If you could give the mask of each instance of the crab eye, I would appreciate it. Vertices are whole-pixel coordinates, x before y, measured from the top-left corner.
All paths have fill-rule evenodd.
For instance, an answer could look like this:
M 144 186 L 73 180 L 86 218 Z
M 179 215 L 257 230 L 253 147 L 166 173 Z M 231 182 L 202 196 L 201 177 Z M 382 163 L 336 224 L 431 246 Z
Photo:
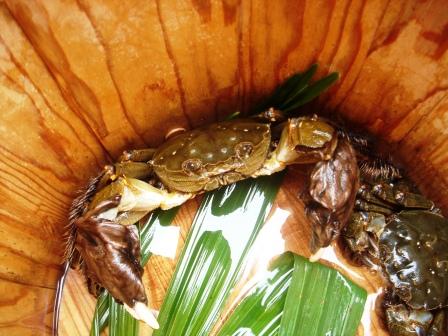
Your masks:
M 253 144 L 250 142 L 244 142 L 237 144 L 235 147 L 235 151 L 237 156 L 242 159 L 246 159 L 252 154 L 253 150 Z
M 183 162 L 182 167 L 186 172 L 194 173 L 198 171 L 202 166 L 202 164 L 201 160 L 197 159 L 190 159 Z

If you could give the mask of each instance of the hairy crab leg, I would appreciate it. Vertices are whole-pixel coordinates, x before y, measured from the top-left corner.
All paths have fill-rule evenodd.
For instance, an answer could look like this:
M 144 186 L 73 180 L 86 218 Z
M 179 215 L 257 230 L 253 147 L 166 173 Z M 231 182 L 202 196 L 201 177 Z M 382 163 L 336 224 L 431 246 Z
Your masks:
M 316 163 L 322 160 L 328 160 L 331 158 L 337 143 L 336 131 L 332 126 L 316 117 L 311 118 L 294 118 L 287 121 L 283 128 L 278 146 L 271 154 L 262 167 L 251 176 L 255 177 L 265 175 L 269 175 L 285 169 L 287 165 L 298 164 Z
M 128 150 L 124 151 L 122 155 L 119 157 L 118 161 L 121 162 L 147 162 L 153 158 L 154 154 L 157 150 L 153 148 L 148 148 L 146 149 L 140 149 Z
M 90 202 L 86 213 L 73 222 L 76 229 L 76 245 L 81 254 L 85 264 L 86 275 L 90 282 L 99 283 L 109 291 L 113 297 L 124 304 L 126 310 L 134 317 L 145 322 L 153 329 L 160 328 L 157 320 L 146 304 L 147 300 L 141 278 L 143 270 L 140 266 L 140 251 L 138 237 L 135 226 L 132 225 L 149 212 L 157 208 L 168 209 L 181 204 L 192 197 L 192 194 L 173 193 L 158 189 L 149 184 L 134 178 L 108 176 L 109 181 L 114 180 L 95 194 Z M 133 176 L 135 164 L 150 164 L 135 162 L 126 162 L 114 165 L 122 168 L 121 172 Z
M 140 162 L 120 162 L 112 165 L 108 165 L 104 167 L 104 171 L 101 179 L 97 186 L 98 190 L 100 190 L 107 186 L 110 182 L 116 180 L 120 176 L 124 176 L 133 178 L 138 179 L 147 179 L 151 177 L 153 173 L 152 165 L 148 163 Z
M 399 186 L 393 187 L 385 183 L 380 183 L 375 185 L 372 189 L 372 194 L 380 198 L 385 201 L 393 204 L 397 204 L 406 208 L 425 209 L 431 210 L 435 208 L 435 204 L 430 200 L 419 194 L 413 193 L 406 190 L 401 190 Z
M 129 150 L 123 152 L 117 163 L 105 166 L 100 180 L 97 186 L 97 190 L 100 190 L 107 186 L 110 182 L 116 180 L 120 176 L 125 176 L 140 179 L 145 179 L 150 177 L 153 172 L 152 165 L 150 162 L 156 150 L 152 148 L 147 149 Z
M 119 178 L 98 192 L 93 199 L 89 207 L 90 209 L 94 208 L 101 202 L 117 195 L 121 195 L 121 199 L 117 206 L 107 210 L 100 215 L 101 217 L 113 220 L 120 224 L 127 225 L 133 224 L 149 212 L 159 208 L 166 210 L 182 204 L 195 196 L 189 193 L 171 192 L 157 188 L 147 183 L 137 179 L 124 177 Z

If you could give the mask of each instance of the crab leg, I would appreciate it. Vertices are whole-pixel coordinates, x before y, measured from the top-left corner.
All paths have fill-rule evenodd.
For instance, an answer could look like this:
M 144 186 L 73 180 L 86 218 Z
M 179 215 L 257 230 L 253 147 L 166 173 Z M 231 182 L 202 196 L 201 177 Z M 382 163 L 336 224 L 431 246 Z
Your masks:
M 121 162 L 147 162 L 153 158 L 154 154 L 157 150 L 153 148 L 148 148 L 146 149 L 141 149 L 127 150 L 123 152 L 123 154 L 119 157 L 118 161 Z
M 156 150 L 152 148 L 147 149 L 129 150 L 123 152 L 117 163 L 105 166 L 100 180 L 97 186 L 98 191 L 102 189 L 108 185 L 110 181 L 114 181 L 120 176 L 124 176 L 139 179 L 146 179 L 150 177 L 153 172 L 152 164 L 149 162 L 152 158 Z
M 111 198 L 117 195 L 121 196 L 119 204 L 115 207 L 107 210 L 100 215 L 103 218 L 107 218 L 115 221 L 120 224 L 127 225 L 133 224 L 149 212 L 159 208 L 166 210 L 182 204 L 195 195 L 187 193 L 171 192 L 156 188 L 149 184 L 135 178 L 119 177 L 118 179 L 107 186 L 97 193 L 93 199 L 89 207 L 91 209 L 95 208 L 100 202 Z
M 426 209 L 430 210 L 435 207 L 434 203 L 430 200 L 426 199 L 424 196 L 404 190 L 402 190 L 398 187 L 392 187 L 386 183 L 380 183 L 375 185 L 372 189 L 372 194 L 378 197 L 383 200 L 392 204 L 398 204 L 401 206 L 408 208 L 422 209 Z
M 337 144 L 337 138 L 336 133 L 333 127 L 316 117 L 311 118 L 297 118 L 289 119 L 284 125 L 277 148 L 273 151 L 262 167 L 252 175 L 254 177 L 264 175 L 268 175 L 283 170 L 287 165 L 315 163 L 324 160 L 329 160 Z

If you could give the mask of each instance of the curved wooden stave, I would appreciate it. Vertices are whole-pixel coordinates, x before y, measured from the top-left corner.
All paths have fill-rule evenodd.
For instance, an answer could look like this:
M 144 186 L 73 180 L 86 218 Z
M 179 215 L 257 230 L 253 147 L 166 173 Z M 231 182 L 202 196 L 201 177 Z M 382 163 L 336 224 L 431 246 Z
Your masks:
M 55 286 L 61 252 L 61 237 L 69 204 L 76 191 L 93 174 L 125 148 L 159 144 L 171 127 L 193 127 L 222 117 L 232 110 L 247 111 L 289 74 L 304 69 L 315 61 L 320 62 L 319 76 L 336 69 L 341 72 L 341 81 L 309 108 L 329 114 L 341 114 L 355 124 L 368 129 L 392 144 L 393 152 L 400 156 L 419 186 L 446 211 L 448 207 L 446 129 L 448 55 L 447 50 L 448 7 L 445 1 L 277 1 L 226 1 L 134 2 L 72 0 L 63 2 L 8 0 L 0 2 L 0 61 L 1 151 L 0 166 L 2 205 L 0 228 L 7 238 L 0 245 L 0 296 L 4 297 L 15 282 L 34 299 L 15 303 L 19 320 L 26 321 L 26 327 L 0 317 L 0 333 L 17 334 L 44 334 L 50 331 L 41 325 L 53 308 L 41 304 Z M 26 307 L 31 307 L 43 317 L 26 319 Z M 11 303 L 7 300 L 0 307 L 1 312 L 6 311 Z

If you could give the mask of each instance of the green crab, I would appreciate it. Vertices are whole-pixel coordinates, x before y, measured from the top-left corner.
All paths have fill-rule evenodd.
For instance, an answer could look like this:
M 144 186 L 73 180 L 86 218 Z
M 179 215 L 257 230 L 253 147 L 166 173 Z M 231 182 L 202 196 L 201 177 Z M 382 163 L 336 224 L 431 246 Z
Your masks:
M 358 169 L 355 152 L 347 138 L 340 135 L 336 128 L 326 121 L 315 116 L 286 119 L 279 110 L 271 109 L 251 118 L 219 122 L 174 136 L 156 149 L 133 150 L 124 152 L 118 163 L 106 167 L 101 175 L 91 181 L 86 191 L 73 204 L 70 220 L 72 224 L 71 239 L 68 249 L 67 258 L 79 257 L 91 291 L 96 295 L 102 286 L 118 301 L 123 303 L 133 316 L 144 321 L 154 328 L 158 328 L 158 323 L 147 307 L 147 299 L 141 277 L 143 270 L 140 265 L 140 250 L 138 240 L 133 224 L 148 213 L 158 208 L 167 209 L 177 206 L 201 193 L 248 178 L 273 174 L 292 164 L 315 164 L 311 174 L 309 192 L 311 201 L 309 211 L 314 227 L 314 249 L 325 246 L 338 237 L 352 210 L 358 185 Z
M 396 177 L 392 178 L 371 179 L 364 173 L 355 204 L 355 210 L 342 235 L 345 242 L 355 259 L 366 265 L 380 270 L 386 281 L 388 289 L 383 302 L 387 326 L 393 336 L 442 335 L 445 316 L 444 307 L 448 306 L 448 220 L 441 215 L 432 202 L 417 192 L 406 179 Z

